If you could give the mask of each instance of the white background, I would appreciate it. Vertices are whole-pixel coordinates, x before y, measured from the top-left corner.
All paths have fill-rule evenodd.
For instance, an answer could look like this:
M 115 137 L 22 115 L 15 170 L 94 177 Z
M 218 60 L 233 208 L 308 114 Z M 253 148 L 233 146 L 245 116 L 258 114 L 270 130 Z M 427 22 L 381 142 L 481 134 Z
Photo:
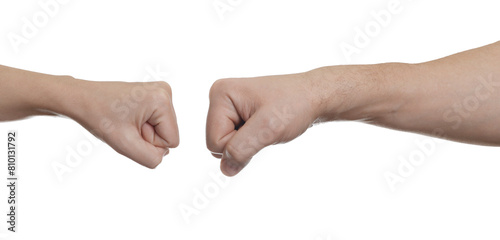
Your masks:
M 13 129 L 19 132 L 19 193 L 18 232 L 8 239 L 340 239 L 500 239 L 500 151 L 496 148 L 467 145 L 355 123 L 339 122 L 315 126 L 297 139 L 287 144 L 269 147 L 258 154 L 247 168 L 225 186 L 216 185 L 210 174 L 220 174 L 219 160 L 212 158 L 205 146 L 205 123 L 208 106 L 208 92 L 212 83 L 219 78 L 254 76 L 300 72 L 327 65 L 390 62 L 418 62 L 430 60 L 500 40 L 498 2 L 494 1 L 418 1 L 400 0 L 400 13 L 393 14 L 389 23 L 370 39 L 370 43 L 348 61 L 340 49 L 341 42 L 352 44 L 358 28 L 362 29 L 375 18 L 369 13 L 388 9 L 389 0 L 334 1 L 330 0 L 281 0 L 265 1 L 243 0 L 220 18 L 213 6 L 213 0 L 165 1 L 72 0 L 60 7 L 59 11 L 30 39 L 16 51 L 8 38 L 9 33 L 21 34 L 24 17 L 30 19 L 43 9 L 36 1 L 16 1 L 0 0 L 0 64 L 51 74 L 66 74 L 83 79 L 99 81 L 141 81 L 149 73 L 144 69 L 158 67 L 171 73 L 165 80 L 172 85 L 174 102 L 180 127 L 181 144 L 168 155 L 157 169 L 149 170 L 118 154 L 106 145 L 86 136 L 84 129 L 71 120 L 53 117 L 37 117 L 21 121 L 0 124 L 0 156 L 5 167 L 7 131 Z M 434 147 L 408 177 L 392 191 L 384 176 L 388 171 L 396 173 L 401 160 L 423 152 L 415 142 L 430 141 Z M 70 150 L 91 143 L 91 148 L 81 162 L 59 180 L 53 169 L 55 163 L 65 164 Z M 197 191 L 203 191 L 206 186 L 214 187 L 205 205 L 186 222 L 179 206 L 193 206 Z M 1 219 L 5 219 L 7 189 L 3 185 L 0 192 Z M 0 220 L 0 233 L 6 233 L 5 220 Z M 4 182 L 6 169 L 1 169 L 0 176 Z

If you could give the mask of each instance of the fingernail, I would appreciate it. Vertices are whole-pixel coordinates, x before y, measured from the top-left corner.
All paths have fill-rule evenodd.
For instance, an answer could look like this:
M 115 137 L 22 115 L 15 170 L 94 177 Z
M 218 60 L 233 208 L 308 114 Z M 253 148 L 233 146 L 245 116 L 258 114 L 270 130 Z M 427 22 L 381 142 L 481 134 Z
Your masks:
M 240 172 L 243 166 L 231 158 L 231 155 L 226 151 L 224 151 L 224 153 L 222 157 L 222 161 L 224 161 L 225 169 L 226 173 L 230 175 L 231 176 L 233 176 Z
M 169 151 L 169 149 L 167 149 L 164 153 L 164 155 L 162 156 L 164 156 L 168 155 Z
M 242 168 L 240 164 L 233 162 L 235 161 L 230 160 L 226 160 L 225 162 L 226 168 L 226 172 L 231 176 L 233 176 L 240 172 L 241 168 Z

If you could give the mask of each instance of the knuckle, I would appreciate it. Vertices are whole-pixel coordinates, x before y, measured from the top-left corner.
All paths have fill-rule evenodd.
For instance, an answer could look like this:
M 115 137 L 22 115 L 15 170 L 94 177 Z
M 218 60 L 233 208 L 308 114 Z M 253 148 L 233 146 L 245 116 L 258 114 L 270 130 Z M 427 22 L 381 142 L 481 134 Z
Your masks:
M 212 137 L 208 137 L 207 135 L 206 142 L 206 146 L 209 151 L 216 152 L 217 150 L 216 146 L 216 142 Z
M 170 148 L 174 148 L 178 147 L 180 143 L 180 139 L 178 137 L 172 140 L 168 141 L 169 142 L 169 146 Z
M 166 82 L 162 81 L 158 81 L 160 82 L 156 82 L 159 84 L 159 88 L 163 89 L 164 90 L 170 95 L 172 94 L 172 90 L 170 85 Z
M 221 149 L 224 147 L 222 146 L 221 146 L 219 142 L 215 137 L 207 136 L 206 142 L 207 148 L 209 151 L 214 152 L 221 152 Z
M 220 147 L 218 143 L 218 138 L 216 133 L 214 129 L 209 127 L 208 122 L 207 120 L 206 137 L 205 135 L 207 148 L 211 151 L 213 151 Z
M 210 98 L 211 98 L 221 93 L 226 91 L 230 88 L 234 81 L 234 79 L 227 78 L 225 79 L 220 79 L 214 82 L 209 92 L 210 92 Z
M 249 152 L 248 149 L 241 148 L 241 146 L 237 146 L 232 143 L 228 143 L 226 146 L 225 151 L 229 154 L 231 155 L 232 159 L 241 164 L 246 164 L 246 163 L 248 160 L 246 154 L 247 156 Z
M 150 97 L 154 100 L 156 104 L 161 105 L 165 104 L 170 102 L 170 95 L 168 91 L 162 88 L 156 88 L 150 93 Z

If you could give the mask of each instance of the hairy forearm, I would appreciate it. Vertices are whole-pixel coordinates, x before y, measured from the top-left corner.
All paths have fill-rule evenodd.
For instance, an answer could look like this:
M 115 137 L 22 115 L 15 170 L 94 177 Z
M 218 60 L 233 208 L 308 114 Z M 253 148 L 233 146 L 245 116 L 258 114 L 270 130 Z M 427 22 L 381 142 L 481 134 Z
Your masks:
M 79 82 L 73 78 L 68 76 L 56 76 L 27 71 L 4 66 L 0 66 L 0 121 L 6 121 L 22 119 L 30 116 L 41 115 L 66 115 L 70 114 L 71 106 L 71 101 L 77 101 L 78 97 L 78 92 L 73 89 L 78 87 Z
M 321 68 L 308 73 L 312 78 L 313 85 L 318 93 L 321 110 L 318 119 L 322 121 L 337 120 L 360 120 L 373 124 L 395 129 L 433 135 L 453 140 L 488 145 L 500 145 L 500 43 L 493 44 L 429 62 L 417 64 L 390 63 L 386 64 L 355 66 L 341 66 Z

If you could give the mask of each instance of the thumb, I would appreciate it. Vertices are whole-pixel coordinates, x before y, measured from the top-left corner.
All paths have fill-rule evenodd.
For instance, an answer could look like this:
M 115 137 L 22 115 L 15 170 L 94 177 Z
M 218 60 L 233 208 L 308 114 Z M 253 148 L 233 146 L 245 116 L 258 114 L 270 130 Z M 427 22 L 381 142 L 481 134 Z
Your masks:
M 221 167 L 222 172 L 227 176 L 233 176 L 240 172 L 249 162 L 253 156 L 266 146 L 277 143 L 282 133 L 272 128 L 272 120 L 261 111 L 254 114 L 243 126 L 239 128 L 226 145 L 222 156 Z

